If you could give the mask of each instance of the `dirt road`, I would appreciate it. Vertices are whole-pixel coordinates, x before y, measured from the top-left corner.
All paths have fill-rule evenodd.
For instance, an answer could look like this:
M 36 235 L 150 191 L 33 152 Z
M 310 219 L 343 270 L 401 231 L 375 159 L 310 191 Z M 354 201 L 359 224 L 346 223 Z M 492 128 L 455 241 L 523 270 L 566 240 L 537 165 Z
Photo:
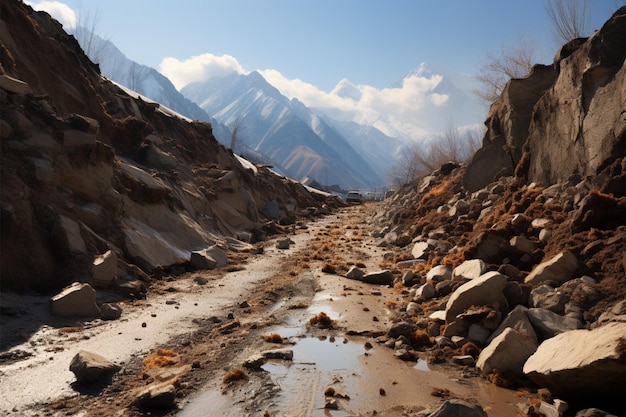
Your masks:
M 450 398 L 470 399 L 481 404 L 491 416 L 516 416 L 518 398 L 510 391 L 500 389 L 461 369 L 444 369 L 421 360 L 406 363 L 394 357 L 394 351 L 377 342 L 396 318 L 402 299 L 401 289 L 360 283 L 342 276 L 352 264 L 370 271 L 379 269 L 384 253 L 370 234 L 365 223 L 375 205 L 354 206 L 293 231 L 290 248 L 282 251 L 268 241 L 262 255 L 252 255 L 246 260 L 231 261 L 228 270 L 193 272 L 155 282 L 145 302 L 125 302 L 122 319 L 109 322 L 95 321 L 79 326 L 61 326 L 47 317 L 47 298 L 17 297 L 2 300 L 22 307 L 23 317 L 2 318 L 2 332 L 16 332 L 21 322 L 47 323 L 10 350 L 23 354 L 7 355 L 0 365 L 0 414 L 20 416 L 50 415 L 77 416 L 107 415 L 136 416 L 146 412 L 135 405 L 142 390 L 161 383 L 175 386 L 177 408 L 160 411 L 151 410 L 152 415 L 207 416 L 233 416 L 252 415 L 286 416 L 411 415 Z M 72 356 L 82 348 L 102 355 L 123 367 L 109 385 L 94 387 L 78 386 L 68 366 Z M 323 313 L 333 321 L 329 326 L 312 326 L 309 321 Z M 241 379 L 226 383 L 224 377 L 242 369 Z M 284 352 L 272 356 L 263 352 Z

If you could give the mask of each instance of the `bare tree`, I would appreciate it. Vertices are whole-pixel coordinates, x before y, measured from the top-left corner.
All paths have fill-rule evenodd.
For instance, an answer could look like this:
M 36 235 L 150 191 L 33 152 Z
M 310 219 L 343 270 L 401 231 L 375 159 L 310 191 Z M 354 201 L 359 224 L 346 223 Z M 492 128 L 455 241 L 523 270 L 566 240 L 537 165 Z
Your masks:
M 546 4 L 545 8 L 552 25 L 552 33 L 556 44 L 561 45 L 577 38 L 586 37 L 590 35 L 590 15 L 588 5 L 586 0 L 546 0 Z
M 399 160 L 390 172 L 392 187 L 400 187 L 438 169 L 446 162 L 453 162 L 460 163 L 467 162 L 481 146 L 481 140 L 484 130 L 468 129 L 463 133 L 451 123 L 448 123 L 441 137 L 436 139 L 429 145 L 412 143 L 404 149 Z
M 94 63 L 99 64 L 105 57 L 106 43 L 97 33 L 100 23 L 100 17 L 98 11 L 86 11 L 81 8 L 77 13 L 77 19 L 75 28 L 73 30 L 73 34 L 79 43 L 84 52 Z
M 241 145 L 237 142 L 239 142 L 240 137 L 240 130 L 242 122 L 242 116 L 238 116 L 235 120 L 231 125 L 231 134 L 230 149 L 235 153 L 237 152 L 237 148 Z
M 521 35 L 518 41 L 514 46 L 501 46 L 500 53 L 496 54 L 491 52 L 487 52 L 485 63 L 481 68 L 476 78 L 480 85 L 479 89 L 473 91 L 480 99 L 489 104 L 496 100 L 502 92 L 504 87 L 509 80 L 513 78 L 523 78 L 529 75 L 533 66 L 536 62 L 536 56 L 538 49 L 534 42 Z

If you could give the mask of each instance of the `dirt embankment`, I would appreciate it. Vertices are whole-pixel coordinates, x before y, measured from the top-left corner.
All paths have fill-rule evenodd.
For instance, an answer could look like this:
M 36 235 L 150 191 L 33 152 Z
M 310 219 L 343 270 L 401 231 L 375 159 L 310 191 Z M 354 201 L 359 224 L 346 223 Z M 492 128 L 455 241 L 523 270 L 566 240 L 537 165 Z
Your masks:
M 290 249 L 282 250 L 267 245 L 264 253 L 242 262 L 238 271 L 195 272 L 156 281 L 146 300 L 125 305 L 123 318 L 114 322 L 77 323 L 73 326 L 44 328 L 16 349 L 27 353 L 3 362 L 3 408 L 8 415 L 113 415 L 136 416 L 147 414 L 192 416 L 285 415 L 411 415 L 451 398 L 463 398 L 479 403 L 492 415 L 514 415 L 516 401 L 523 401 L 511 391 L 499 389 L 466 369 L 445 367 L 429 363 L 426 355 L 409 362 L 400 361 L 379 339 L 398 320 L 406 291 L 401 288 L 368 284 L 340 277 L 354 264 L 368 271 L 380 270 L 385 252 L 364 225 L 376 206 L 370 204 L 351 208 L 295 231 Z M 93 350 L 122 365 L 123 369 L 106 384 L 91 386 L 77 384 L 68 369 L 69 361 L 78 349 Z M 171 384 L 175 393 L 174 404 L 164 408 L 143 407 L 138 401 L 141 391 L 160 384 Z M 292 361 L 269 359 L 257 370 L 244 366 L 251 356 L 274 350 L 293 351 Z M 311 318 L 328 316 L 330 323 L 311 324 Z M 32 381 L 25 393 L 19 386 L 24 380 Z

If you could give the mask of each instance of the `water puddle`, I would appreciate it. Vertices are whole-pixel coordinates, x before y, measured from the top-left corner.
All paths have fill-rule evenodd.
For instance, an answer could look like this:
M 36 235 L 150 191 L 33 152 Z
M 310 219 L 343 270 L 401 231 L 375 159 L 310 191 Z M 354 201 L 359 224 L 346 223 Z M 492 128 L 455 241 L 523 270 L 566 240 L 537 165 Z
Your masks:
M 456 396 L 463 398 L 475 398 L 500 415 L 507 415 L 513 409 L 509 399 L 502 396 L 502 392 L 487 392 L 479 382 L 474 387 L 432 367 L 424 360 L 413 362 L 401 362 L 394 355 L 393 350 L 375 343 L 368 338 L 354 336 L 334 335 L 331 331 L 322 336 L 314 336 L 307 330 L 307 323 L 312 316 L 324 312 L 334 320 L 341 317 L 341 312 L 334 308 L 334 301 L 339 298 L 320 291 L 308 308 L 290 316 L 285 326 L 268 328 L 266 333 L 278 333 L 289 342 L 280 347 L 293 350 L 293 361 L 270 360 L 263 365 L 261 371 L 252 372 L 250 381 L 222 394 L 218 388 L 206 391 L 189 404 L 178 414 L 182 417 L 260 415 L 267 409 L 271 415 L 297 415 L 317 417 L 342 417 L 369 414 L 376 410 L 383 415 L 394 406 L 421 407 L 430 406 L 438 401 L 430 393 L 436 388 L 447 389 Z M 330 400 L 334 401 L 338 409 L 326 409 L 325 405 Z M 257 410 L 246 409 L 252 403 L 256 404 Z

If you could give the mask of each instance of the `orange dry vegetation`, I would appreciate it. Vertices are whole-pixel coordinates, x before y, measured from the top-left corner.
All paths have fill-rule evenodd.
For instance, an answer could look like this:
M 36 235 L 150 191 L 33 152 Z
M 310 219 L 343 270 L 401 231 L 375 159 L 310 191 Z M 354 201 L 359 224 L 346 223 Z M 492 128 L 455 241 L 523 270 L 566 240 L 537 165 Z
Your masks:
M 282 344 L 284 341 L 283 337 L 279 334 L 278 333 L 274 333 L 272 334 L 263 336 L 263 340 L 269 343 L 273 343 Z
M 223 378 L 223 382 L 227 384 L 236 381 L 241 380 L 245 380 L 249 379 L 247 374 L 243 369 L 239 368 L 236 368 L 231 371 L 225 374 Z
M 166 349 L 157 349 L 157 350 L 144 359 L 143 362 L 146 369 L 150 369 L 163 367 L 172 365 L 172 364 L 176 363 L 175 357 L 179 355 L 172 350 Z

